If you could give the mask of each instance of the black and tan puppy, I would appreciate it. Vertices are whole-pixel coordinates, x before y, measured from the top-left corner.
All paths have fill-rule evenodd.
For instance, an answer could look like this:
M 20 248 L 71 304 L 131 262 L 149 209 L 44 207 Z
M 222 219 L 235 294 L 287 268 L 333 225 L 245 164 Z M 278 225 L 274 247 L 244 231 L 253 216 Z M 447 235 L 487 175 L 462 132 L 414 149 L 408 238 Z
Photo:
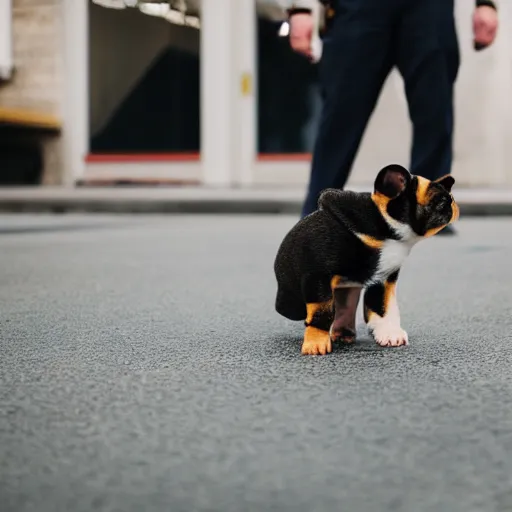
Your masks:
M 399 310 L 396 298 L 396 285 L 401 266 L 417 241 L 430 237 L 458 218 L 459 209 L 451 193 L 455 179 L 448 175 L 434 181 L 412 175 L 400 165 L 389 165 L 381 170 L 376 177 L 373 193 L 359 193 L 329 189 L 323 192 L 319 200 L 319 209 L 298 222 L 285 237 L 279 248 L 274 266 L 277 283 L 276 311 L 290 320 L 304 320 L 306 325 L 302 349 L 303 354 L 317 355 L 331 352 L 333 341 L 353 342 L 355 338 L 356 311 L 361 292 L 364 288 L 364 319 L 376 342 L 382 346 L 399 346 L 408 344 L 408 335 L 401 327 Z

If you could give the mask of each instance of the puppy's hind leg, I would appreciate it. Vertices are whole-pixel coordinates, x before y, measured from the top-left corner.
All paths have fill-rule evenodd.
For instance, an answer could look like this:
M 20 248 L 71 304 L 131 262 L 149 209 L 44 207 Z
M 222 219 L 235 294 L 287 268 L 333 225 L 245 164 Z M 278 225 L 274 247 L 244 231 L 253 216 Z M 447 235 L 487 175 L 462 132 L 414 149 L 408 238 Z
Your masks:
M 304 298 L 305 298 L 307 314 L 305 322 L 305 329 L 304 338 L 301 351 L 302 355 L 323 355 L 332 352 L 332 345 L 329 333 L 329 329 L 334 317 L 334 305 L 329 283 L 329 278 L 326 276 L 309 276 L 303 280 L 302 286 Z
M 279 287 L 276 297 L 275 306 L 276 311 L 281 315 L 293 321 L 304 320 L 307 314 L 306 306 L 301 297 L 300 294 L 290 292 L 281 287 Z
M 356 336 L 356 313 L 363 285 L 355 282 L 349 281 L 339 276 L 336 276 L 331 279 L 331 285 L 334 303 L 334 319 L 330 327 L 329 333 L 332 342 L 354 343 Z
M 332 346 L 331 339 L 329 334 L 328 327 L 333 317 L 333 305 L 332 300 L 324 303 L 311 303 L 307 304 L 307 317 L 305 323 L 306 326 L 304 336 L 301 353 L 305 355 L 323 355 L 332 352 Z

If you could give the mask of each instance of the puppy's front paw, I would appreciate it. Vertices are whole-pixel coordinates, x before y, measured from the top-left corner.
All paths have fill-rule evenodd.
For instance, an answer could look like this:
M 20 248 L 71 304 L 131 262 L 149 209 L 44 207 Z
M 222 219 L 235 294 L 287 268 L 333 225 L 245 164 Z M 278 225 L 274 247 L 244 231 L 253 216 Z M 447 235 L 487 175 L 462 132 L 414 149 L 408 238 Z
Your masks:
M 409 345 L 408 336 L 405 330 L 398 326 L 388 325 L 383 324 L 375 327 L 372 331 L 372 334 L 377 344 L 384 347 L 392 347 L 405 346 Z
M 312 327 L 307 327 L 301 351 L 302 355 L 323 355 L 332 352 L 332 343 L 328 332 Z

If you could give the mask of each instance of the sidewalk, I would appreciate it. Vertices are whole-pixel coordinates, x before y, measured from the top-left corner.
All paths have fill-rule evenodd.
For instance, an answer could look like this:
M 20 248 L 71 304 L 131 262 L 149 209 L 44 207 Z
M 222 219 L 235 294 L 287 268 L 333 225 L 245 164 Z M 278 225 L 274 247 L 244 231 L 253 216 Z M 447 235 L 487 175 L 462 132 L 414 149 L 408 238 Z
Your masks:
M 75 213 L 79 212 L 104 213 L 190 213 L 213 214 L 227 213 L 248 214 L 299 214 L 304 194 L 303 188 L 278 188 L 224 189 L 201 187 L 110 187 L 101 188 L 29 187 L 27 188 L 0 188 L 0 212 L 18 212 Z M 512 215 L 512 188 L 510 189 L 456 189 L 454 195 L 461 209 L 461 215 L 478 216 Z M 351 188 L 356 191 L 363 188 Z

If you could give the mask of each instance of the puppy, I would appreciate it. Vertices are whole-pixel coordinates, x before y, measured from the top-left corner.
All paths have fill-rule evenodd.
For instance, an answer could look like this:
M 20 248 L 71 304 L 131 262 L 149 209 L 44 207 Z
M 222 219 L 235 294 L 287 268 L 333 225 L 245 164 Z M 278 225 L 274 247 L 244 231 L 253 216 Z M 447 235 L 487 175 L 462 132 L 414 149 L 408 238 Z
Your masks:
M 432 236 L 459 217 L 459 209 L 450 191 L 455 181 L 450 174 L 434 181 L 410 174 L 403 166 L 392 164 L 381 169 L 375 180 L 373 193 L 358 193 L 333 189 L 324 190 L 319 199 L 319 209 L 299 221 L 284 238 L 278 250 L 274 265 L 277 282 L 276 312 L 292 321 L 305 320 L 305 332 L 301 352 L 310 355 L 324 355 L 331 352 L 333 342 L 354 342 L 356 334 L 356 311 L 361 292 L 364 288 L 364 319 L 377 344 L 387 347 L 408 345 L 408 336 L 401 326 L 396 294 L 396 286 L 401 266 L 415 244 L 421 240 Z

